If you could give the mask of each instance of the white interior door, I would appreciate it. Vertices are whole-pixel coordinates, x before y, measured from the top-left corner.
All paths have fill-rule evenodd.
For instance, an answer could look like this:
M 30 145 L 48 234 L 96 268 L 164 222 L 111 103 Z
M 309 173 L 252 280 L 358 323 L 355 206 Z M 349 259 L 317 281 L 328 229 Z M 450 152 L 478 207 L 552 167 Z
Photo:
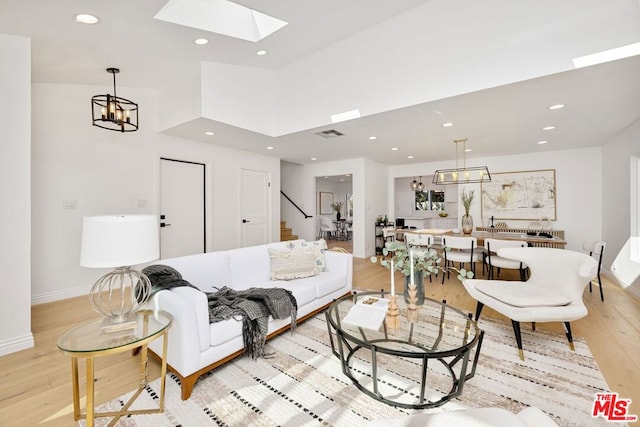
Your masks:
M 205 202 L 205 164 L 162 158 L 160 162 L 160 235 L 161 257 L 164 259 L 206 252 Z
M 270 194 L 270 177 L 269 172 L 248 170 L 243 169 L 241 173 L 241 243 L 242 247 L 264 244 L 270 242 L 271 227 Z

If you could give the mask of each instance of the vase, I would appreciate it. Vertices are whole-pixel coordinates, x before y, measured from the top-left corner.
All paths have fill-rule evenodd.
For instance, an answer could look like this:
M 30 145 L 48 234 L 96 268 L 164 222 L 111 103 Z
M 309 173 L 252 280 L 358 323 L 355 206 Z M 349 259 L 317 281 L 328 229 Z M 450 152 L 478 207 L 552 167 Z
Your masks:
M 417 292 L 416 297 L 416 305 L 423 305 L 425 297 L 424 292 L 424 277 L 422 271 L 414 271 L 415 279 L 414 283 L 415 283 Z M 403 294 L 405 303 L 409 304 L 409 292 L 410 276 L 405 276 L 405 281 L 404 290 Z
M 341 216 L 340 212 L 337 212 L 336 215 L 337 221 L 340 221 L 341 217 Z
M 464 214 L 461 219 L 461 228 L 463 233 L 466 234 L 471 234 L 473 230 L 473 218 L 468 214 Z

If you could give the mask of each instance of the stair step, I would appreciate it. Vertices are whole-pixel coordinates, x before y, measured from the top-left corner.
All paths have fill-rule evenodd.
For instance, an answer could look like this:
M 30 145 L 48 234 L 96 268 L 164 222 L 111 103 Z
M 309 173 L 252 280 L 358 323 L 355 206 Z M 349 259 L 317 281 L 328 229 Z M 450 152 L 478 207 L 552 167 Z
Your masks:
M 281 228 L 281 236 L 288 236 L 292 235 L 292 229 L 290 228 Z
M 287 236 L 281 236 L 281 241 L 287 241 L 294 240 L 298 240 L 299 237 L 296 235 L 291 235 Z

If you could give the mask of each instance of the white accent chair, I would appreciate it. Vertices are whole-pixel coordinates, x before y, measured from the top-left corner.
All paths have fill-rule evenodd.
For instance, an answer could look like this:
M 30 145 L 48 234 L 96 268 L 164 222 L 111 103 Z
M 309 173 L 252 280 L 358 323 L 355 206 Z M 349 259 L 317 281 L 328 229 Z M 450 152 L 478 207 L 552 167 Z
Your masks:
M 392 251 L 390 250 L 390 246 L 396 239 L 396 232 L 394 227 L 387 227 L 382 230 L 383 234 L 384 246 L 388 251 Z
M 442 243 L 444 247 L 444 268 L 449 267 L 452 263 L 459 262 L 461 269 L 464 264 L 469 263 L 470 265 L 470 270 L 475 273 L 475 263 L 480 260 L 480 254 L 477 250 L 477 239 L 473 237 L 443 236 Z M 443 274 L 442 282 L 444 284 L 445 276 L 449 277 L 450 275 L 448 270 L 445 275 L 444 271 Z
M 477 301 L 475 320 L 477 321 L 485 304 L 511 320 L 519 352 L 520 358 L 524 360 L 520 330 L 520 322 L 531 322 L 535 331 L 535 322 L 562 322 L 571 349 L 574 350 L 570 326 L 570 322 L 585 317 L 588 313 L 582 298 L 587 279 L 594 277 L 597 270 L 597 262 L 591 257 L 583 253 L 562 249 L 534 247 L 506 248 L 498 250 L 498 256 L 526 263 L 530 269 L 530 278 L 525 282 L 496 280 L 464 279 L 463 284 L 468 293 Z
M 319 216 L 320 227 L 319 228 L 319 238 L 324 238 L 327 240 L 331 237 L 335 237 L 337 232 L 337 228 L 331 219 L 327 217 L 323 216 Z
M 601 277 L 601 268 L 603 256 L 604 251 L 606 247 L 606 241 L 589 241 L 587 240 L 583 242 L 582 248 L 591 256 L 597 259 L 598 261 L 597 278 L 598 282 L 601 301 L 604 301 L 603 291 Z M 589 281 L 589 292 L 592 293 L 592 277 Z
M 520 261 L 504 258 L 497 255 L 497 251 L 502 248 L 511 247 L 526 247 L 528 246 L 526 241 L 511 240 L 504 240 L 488 238 L 484 239 L 485 261 L 488 267 L 488 279 L 494 279 L 494 269 L 497 270 L 496 278 L 499 274 L 501 269 L 515 269 L 519 270 L 521 282 L 526 280 L 526 275 L 527 265 Z

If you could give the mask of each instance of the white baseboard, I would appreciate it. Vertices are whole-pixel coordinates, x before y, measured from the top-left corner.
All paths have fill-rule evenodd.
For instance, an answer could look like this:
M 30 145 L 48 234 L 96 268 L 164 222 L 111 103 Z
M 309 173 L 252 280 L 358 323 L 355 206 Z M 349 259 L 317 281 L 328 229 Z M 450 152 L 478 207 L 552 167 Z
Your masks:
M 12 353 L 34 347 L 34 335 L 30 333 L 21 337 L 17 337 L 6 340 L 0 342 L 0 356 L 6 355 Z
M 34 305 L 50 302 L 71 298 L 84 295 L 88 295 L 90 290 L 91 286 L 83 286 L 59 291 L 49 292 L 36 295 L 32 295 L 31 304 Z

